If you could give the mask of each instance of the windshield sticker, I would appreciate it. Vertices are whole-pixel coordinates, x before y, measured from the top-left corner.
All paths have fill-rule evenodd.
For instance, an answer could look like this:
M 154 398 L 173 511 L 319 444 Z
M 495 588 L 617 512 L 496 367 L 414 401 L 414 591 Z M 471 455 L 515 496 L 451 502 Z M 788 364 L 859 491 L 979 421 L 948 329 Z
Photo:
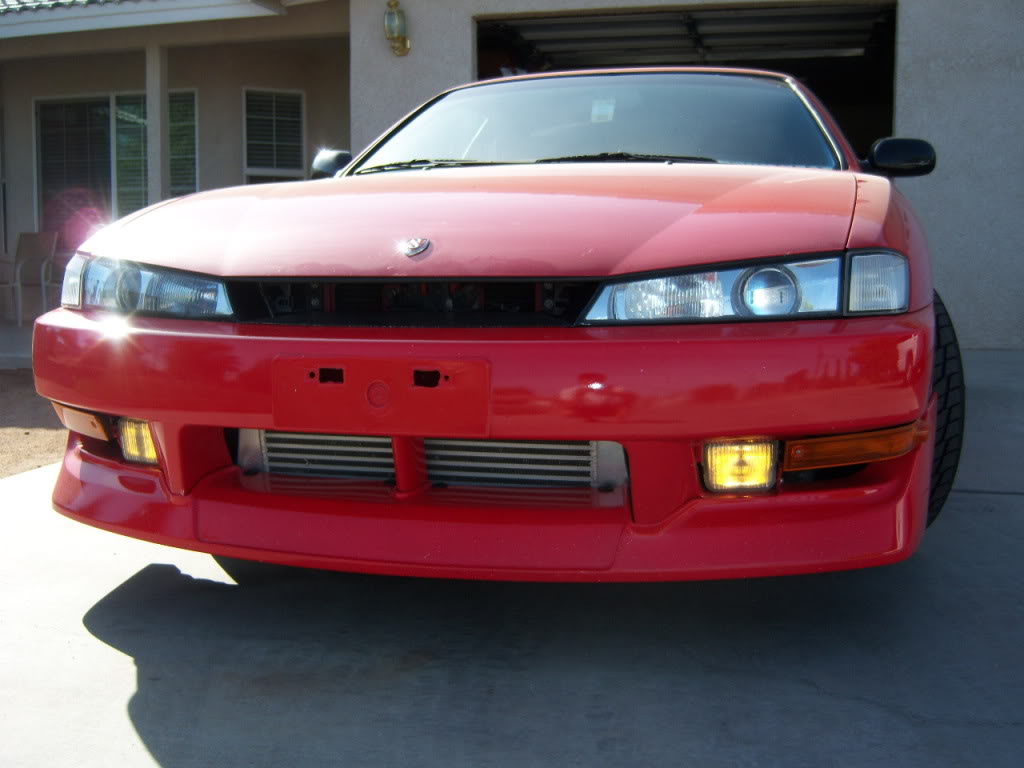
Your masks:
M 591 119 L 592 123 L 610 122 L 614 119 L 615 103 L 615 98 L 608 98 L 604 99 L 597 99 L 593 100 L 592 105 Z

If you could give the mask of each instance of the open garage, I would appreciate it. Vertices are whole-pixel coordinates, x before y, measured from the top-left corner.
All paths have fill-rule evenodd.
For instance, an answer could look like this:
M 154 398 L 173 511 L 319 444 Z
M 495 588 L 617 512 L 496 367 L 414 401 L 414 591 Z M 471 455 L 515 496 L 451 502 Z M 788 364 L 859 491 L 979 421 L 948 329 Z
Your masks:
M 832 3 L 725 9 L 631 12 L 484 19 L 478 22 L 478 75 L 484 78 L 524 72 L 620 67 L 709 65 L 766 69 L 788 72 L 805 82 L 828 105 L 859 152 L 865 155 L 874 139 L 892 134 L 896 4 L 892 3 L 839 5 Z

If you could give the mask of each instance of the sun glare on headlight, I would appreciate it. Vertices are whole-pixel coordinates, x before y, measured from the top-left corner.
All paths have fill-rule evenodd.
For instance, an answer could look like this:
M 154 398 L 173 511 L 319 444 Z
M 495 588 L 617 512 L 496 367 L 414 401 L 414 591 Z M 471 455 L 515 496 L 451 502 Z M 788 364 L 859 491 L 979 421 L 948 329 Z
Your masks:
M 61 303 L 66 307 L 103 309 L 124 314 L 151 314 L 187 318 L 230 317 L 233 312 L 224 283 L 214 278 L 159 268 L 137 263 L 103 258 L 91 259 L 76 254 L 66 271 Z

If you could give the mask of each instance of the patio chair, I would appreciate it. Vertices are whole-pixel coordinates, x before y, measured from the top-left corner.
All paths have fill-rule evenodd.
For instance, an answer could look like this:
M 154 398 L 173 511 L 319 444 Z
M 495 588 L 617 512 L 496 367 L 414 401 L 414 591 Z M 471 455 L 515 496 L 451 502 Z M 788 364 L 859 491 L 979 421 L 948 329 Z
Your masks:
M 17 326 L 23 326 L 23 302 L 22 289 L 25 284 L 26 268 L 37 265 L 42 275 L 45 264 L 53 258 L 57 237 L 56 233 L 20 233 L 13 263 L 4 264 L 10 277 L 0 277 L 0 289 L 9 289 L 13 295 Z M 43 289 L 45 297 L 45 285 Z
M 44 313 L 50 309 L 51 305 L 50 297 L 55 295 L 57 298 L 53 305 L 60 306 L 60 296 L 63 285 L 64 272 L 72 254 L 68 252 L 59 253 L 55 252 L 41 262 L 39 273 L 39 280 L 42 304 L 41 309 Z

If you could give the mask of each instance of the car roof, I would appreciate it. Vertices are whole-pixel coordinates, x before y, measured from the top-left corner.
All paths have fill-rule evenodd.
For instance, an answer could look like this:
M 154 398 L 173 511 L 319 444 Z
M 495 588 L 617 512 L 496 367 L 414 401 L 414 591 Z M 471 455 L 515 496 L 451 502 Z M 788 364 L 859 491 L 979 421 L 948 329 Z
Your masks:
M 723 67 L 691 66 L 663 67 L 611 68 L 575 70 L 562 70 L 549 72 L 531 73 L 480 80 L 464 84 L 449 90 L 456 90 L 494 83 L 539 80 L 554 78 L 605 75 L 662 74 L 714 74 L 748 76 L 768 78 L 785 81 L 793 81 L 792 75 L 776 71 L 745 68 Z

